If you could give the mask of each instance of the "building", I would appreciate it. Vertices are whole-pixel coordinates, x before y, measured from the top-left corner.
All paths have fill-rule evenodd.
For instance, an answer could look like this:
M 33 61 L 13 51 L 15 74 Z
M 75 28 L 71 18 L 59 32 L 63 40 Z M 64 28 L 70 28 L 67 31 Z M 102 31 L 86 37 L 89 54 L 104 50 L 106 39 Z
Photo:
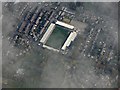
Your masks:
M 71 33 L 64 44 L 61 49 L 64 50 L 68 47 L 69 47 L 72 41 L 74 41 L 75 37 L 76 39 L 77 33 L 75 32 L 71 32 Z
M 51 24 L 46 32 L 43 36 L 41 40 L 39 41 L 44 44 L 47 42 L 47 41 L 53 30 L 54 30 L 55 24 L 51 23 Z

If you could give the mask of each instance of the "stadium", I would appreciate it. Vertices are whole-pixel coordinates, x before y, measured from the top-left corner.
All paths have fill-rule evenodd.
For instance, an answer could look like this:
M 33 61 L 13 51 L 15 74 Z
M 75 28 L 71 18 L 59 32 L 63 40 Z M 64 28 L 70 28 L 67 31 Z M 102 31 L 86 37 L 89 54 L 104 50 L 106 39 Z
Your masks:
M 45 48 L 55 51 L 59 52 L 59 50 L 61 50 L 65 51 L 67 48 L 67 46 L 68 48 L 73 40 L 74 42 L 75 37 L 76 39 L 77 34 L 74 29 L 74 26 L 71 25 L 60 21 L 56 21 L 55 23 L 51 23 L 47 30 L 40 41 L 40 43 L 42 43 L 44 48 Z

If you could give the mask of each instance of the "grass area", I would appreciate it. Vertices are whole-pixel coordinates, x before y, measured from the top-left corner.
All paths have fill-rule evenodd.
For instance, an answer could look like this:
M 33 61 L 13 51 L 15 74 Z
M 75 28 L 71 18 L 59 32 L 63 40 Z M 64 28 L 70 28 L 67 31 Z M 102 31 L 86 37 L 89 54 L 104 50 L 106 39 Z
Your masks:
M 46 45 L 50 46 L 56 49 L 60 49 L 67 38 L 70 33 L 69 29 L 56 25 L 56 26 L 51 35 L 46 43 Z

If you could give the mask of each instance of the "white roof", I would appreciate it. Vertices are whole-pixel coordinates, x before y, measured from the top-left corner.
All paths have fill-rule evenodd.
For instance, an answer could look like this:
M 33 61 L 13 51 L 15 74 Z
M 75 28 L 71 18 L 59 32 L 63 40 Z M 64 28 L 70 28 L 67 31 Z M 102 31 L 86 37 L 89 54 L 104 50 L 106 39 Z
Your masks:
M 68 24 L 60 21 L 57 21 L 56 24 L 66 27 L 72 29 L 74 29 L 74 26 Z
M 40 41 L 41 43 L 45 44 L 52 32 L 55 26 L 55 24 L 51 23 L 51 24 L 48 29 L 45 33 Z
M 43 45 L 43 47 L 48 49 L 51 50 L 59 52 L 59 50 L 58 50 L 46 45 Z
M 65 50 L 67 46 L 69 46 L 72 41 L 74 41 L 74 40 L 77 35 L 77 33 L 75 32 L 71 32 L 69 36 L 64 44 L 62 48 L 62 50 Z

